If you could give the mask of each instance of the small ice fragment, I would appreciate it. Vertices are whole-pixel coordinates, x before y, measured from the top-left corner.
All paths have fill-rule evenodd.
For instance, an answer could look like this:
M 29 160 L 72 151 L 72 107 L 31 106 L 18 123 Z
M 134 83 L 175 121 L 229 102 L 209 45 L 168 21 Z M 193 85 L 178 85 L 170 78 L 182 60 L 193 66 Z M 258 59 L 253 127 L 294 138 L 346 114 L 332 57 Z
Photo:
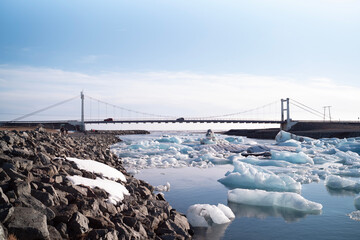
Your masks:
M 325 185 L 328 187 L 332 189 L 337 189 L 342 190 L 340 189 L 346 190 L 360 192 L 360 184 L 352 180 L 339 177 L 340 176 L 330 175 L 326 177 L 325 181 Z
M 168 182 L 164 185 L 159 185 L 155 187 L 155 191 L 162 192 L 166 192 L 170 191 L 170 183 Z
M 235 189 L 228 192 L 228 201 L 243 204 L 259 206 L 274 206 L 288 208 L 306 212 L 316 211 L 320 211 L 322 209 L 322 205 L 318 203 L 310 201 L 302 197 L 300 194 L 287 192 L 269 192 L 262 190 Z
M 354 220 L 359 221 L 360 221 L 360 210 L 356 210 L 358 211 L 353 211 L 352 213 L 348 214 L 349 217 Z
M 235 216 L 231 210 L 231 209 L 224 205 L 220 204 L 218 206 L 207 204 L 196 204 L 189 207 L 186 215 L 190 224 L 194 227 L 208 227 L 214 224 L 223 224 L 227 223 L 231 221 L 230 219 L 234 218 Z

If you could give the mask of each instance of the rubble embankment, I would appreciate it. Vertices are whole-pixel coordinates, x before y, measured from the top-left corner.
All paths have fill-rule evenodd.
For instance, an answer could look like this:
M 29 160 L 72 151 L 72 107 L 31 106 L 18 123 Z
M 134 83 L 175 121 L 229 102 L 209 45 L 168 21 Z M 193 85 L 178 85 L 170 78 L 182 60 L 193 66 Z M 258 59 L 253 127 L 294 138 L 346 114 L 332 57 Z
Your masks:
M 115 134 L 78 134 L 62 136 L 58 133 L 50 133 L 41 128 L 35 131 L 0 131 L 0 239 L 14 238 L 19 239 L 179 239 L 190 239 L 192 232 L 185 216 L 179 213 L 168 204 L 161 194 L 155 194 L 152 186 L 129 175 L 123 167 L 121 161 L 109 149 L 110 145 L 120 141 Z M 92 188 L 81 185 L 74 185 L 67 177 L 75 175 L 93 179 L 102 175 L 77 168 L 74 162 L 66 160 L 66 157 L 73 157 L 81 159 L 92 159 L 108 165 L 122 172 L 126 177 L 126 182 L 122 182 L 130 194 L 117 204 L 112 204 L 107 201 L 109 194 L 101 188 Z

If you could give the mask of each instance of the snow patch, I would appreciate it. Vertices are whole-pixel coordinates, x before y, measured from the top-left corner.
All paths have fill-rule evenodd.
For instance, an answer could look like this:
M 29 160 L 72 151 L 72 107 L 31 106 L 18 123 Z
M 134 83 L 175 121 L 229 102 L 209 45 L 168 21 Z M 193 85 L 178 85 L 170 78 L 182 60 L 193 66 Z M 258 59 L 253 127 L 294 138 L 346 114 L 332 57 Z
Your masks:
M 78 168 L 91 172 L 101 174 L 105 177 L 106 177 L 113 180 L 120 180 L 124 182 L 126 182 L 126 178 L 125 177 L 121 172 L 114 168 L 102 163 L 92 160 L 84 160 L 76 158 L 68 157 L 66 157 L 66 160 L 70 161 L 75 162 Z
M 82 185 L 87 186 L 91 188 L 93 188 L 97 187 L 103 189 L 107 192 L 109 193 L 108 203 L 116 204 L 124 199 L 124 195 L 129 195 L 129 193 L 127 189 L 121 184 L 117 182 L 111 180 L 98 178 L 94 179 L 85 178 L 80 176 L 67 176 L 67 177 L 73 184 L 78 185 Z

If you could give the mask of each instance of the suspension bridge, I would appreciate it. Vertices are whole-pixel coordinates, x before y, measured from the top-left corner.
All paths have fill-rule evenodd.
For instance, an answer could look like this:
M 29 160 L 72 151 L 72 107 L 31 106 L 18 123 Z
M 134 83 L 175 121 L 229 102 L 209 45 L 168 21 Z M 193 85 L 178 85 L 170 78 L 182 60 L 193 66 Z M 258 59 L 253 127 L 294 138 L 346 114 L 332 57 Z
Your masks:
M 26 126 L 42 124 L 45 125 L 50 125 L 56 128 L 62 125 L 70 126 L 77 130 L 82 131 L 86 129 L 85 125 L 92 124 L 117 124 L 160 123 L 164 124 L 175 123 L 247 123 L 270 124 L 279 124 L 281 129 L 289 130 L 295 125 L 299 123 L 327 123 L 331 122 L 330 108 L 327 106 L 329 113 L 323 112 L 314 109 L 293 99 L 290 102 L 289 98 L 284 99 L 247 110 L 226 114 L 201 117 L 189 117 L 162 115 L 138 111 L 116 105 L 85 95 L 81 91 L 80 98 L 81 101 L 80 120 L 56 120 L 26 121 L 24 119 L 36 116 L 41 113 L 70 102 L 79 98 L 79 96 L 75 96 L 71 98 L 16 118 L 10 121 L 0 121 L 0 125 L 19 125 Z M 290 106 L 304 111 L 315 116 L 321 120 L 293 120 L 290 116 Z M 276 109 L 271 111 L 277 114 L 273 119 L 256 117 L 248 118 L 247 114 L 266 109 L 270 107 L 274 108 L 276 105 Z M 354 121 L 340 121 L 336 123 L 347 124 L 359 123 Z M 105 114 L 100 114 L 100 105 L 105 106 Z M 97 119 L 93 118 L 97 111 Z M 117 116 L 116 112 L 121 112 L 120 116 Z M 87 109 L 85 106 L 85 99 L 87 102 Z M 94 108 L 95 108 L 97 108 L 94 114 Z M 88 112 L 85 114 L 86 108 Z M 111 108 L 113 111 L 111 116 Z

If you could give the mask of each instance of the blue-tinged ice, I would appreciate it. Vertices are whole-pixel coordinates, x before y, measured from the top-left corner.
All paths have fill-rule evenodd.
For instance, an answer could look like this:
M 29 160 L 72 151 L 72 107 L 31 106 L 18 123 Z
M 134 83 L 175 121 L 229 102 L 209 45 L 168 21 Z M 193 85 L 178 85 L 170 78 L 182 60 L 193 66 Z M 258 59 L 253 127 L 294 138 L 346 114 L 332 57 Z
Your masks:
M 271 150 L 271 155 L 273 160 L 281 160 L 286 161 L 291 163 L 300 164 L 304 164 L 308 163 L 312 165 L 314 164 L 314 162 L 311 157 L 310 157 L 303 152 L 296 153 L 281 151 Z
M 254 166 L 240 161 L 238 160 L 233 161 L 234 168 L 233 172 L 227 172 L 224 178 L 219 179 L 218 181 L 227 186 L 233 188 L 239 188 L 260 189 L 278 191 L 291 191 L 296 192 L 301 190 L 301 184 L 297 182 L 289 176 L 285 175 L 277 175 L 270 171 L 258 166 Z
M 299 194 L 295 193 L 283 192 L 269 192 L 262 190 L 235 189 L 228 191 L 228 201 L 236 203 L 243 204 L 259 206 L 274 206 L 287 208 L 292 209 L 299 211 L 308 212 L 320 211 L 322 208 L 322 204 L 310 201 L 306 199 Z
M 325 185 L 330 188 L 332 189 L 339 190 L 347 190 L 351 191 L 360 192 L 360 185 L 358 182 L 338 176 L 332 175 L 330 175 L 326 177 L 325 181 Z
M 358 211 L 359 209 L 360 211 L 360 196 L 357 196 L 354 200 L 354 205 Z

